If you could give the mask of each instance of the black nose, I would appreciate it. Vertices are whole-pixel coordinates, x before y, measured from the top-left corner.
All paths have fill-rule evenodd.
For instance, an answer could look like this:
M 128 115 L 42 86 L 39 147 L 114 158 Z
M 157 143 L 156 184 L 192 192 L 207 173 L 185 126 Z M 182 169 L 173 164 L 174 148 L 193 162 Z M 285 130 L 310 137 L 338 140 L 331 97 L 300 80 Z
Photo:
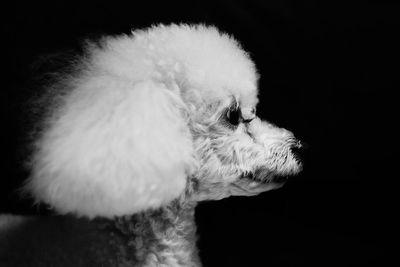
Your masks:
M 297 141 L 292 145 L 291 150 L 292 154 L 297 158 L 295 159 L 301 160 L 299 161 L 303 160 L 303 158 L 304 150 L 309 146 L 305 143 L 300 141 Z

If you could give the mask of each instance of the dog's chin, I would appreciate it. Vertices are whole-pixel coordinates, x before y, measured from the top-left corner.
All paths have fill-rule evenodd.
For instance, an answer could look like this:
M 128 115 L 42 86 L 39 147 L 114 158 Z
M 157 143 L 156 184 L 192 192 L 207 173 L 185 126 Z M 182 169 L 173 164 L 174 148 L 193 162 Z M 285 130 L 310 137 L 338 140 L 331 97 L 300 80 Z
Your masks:
M 276 172 L 263 168 L 258 169 L 254 172 L 248 173 L 243 173 L 239 178 L 233 185 L 233 195 L 256 195 L 269 190 L 277 189 L 283 186 L 289 179 L 291 177 L 297 174 L 301 171 L 301 165 L 299 165 L 294 169 L 289 171 L 283 172 Z
M 252 196 L 260 194 L 260 193 L 280 188 L 284 185 L 284 183 L 280 183 L 269 181 L 271 182 L 260 181 L 252 179 L 244 178 L 242 178 L 237 181 L 231 185 L 230 195 L 243 196 Z
M 301 169 L 301 165 L 297 165 L 295 168 L 286 170 L 284 171 L 272 171 L 268 169 L 264 168 L 257 169 L 254 173 L 246 174 L 242 175 L 241 179 L 246 179 L 262 184 L 267 184 L 271 183 L 282 184 L 286 183 L 289 179 L 291 177 L 299 173 Z
M 263 192 L 269 191 L 270 190 L 277 189 L 283 186 L 287 180 L 287 178 L 278 176 L 272 173 L 268 173 L 267 175 L 256 175 L 252 174 L 244 174 L 236 181 L 232 184 L 231 195 L 248 196 L 257 195 Z

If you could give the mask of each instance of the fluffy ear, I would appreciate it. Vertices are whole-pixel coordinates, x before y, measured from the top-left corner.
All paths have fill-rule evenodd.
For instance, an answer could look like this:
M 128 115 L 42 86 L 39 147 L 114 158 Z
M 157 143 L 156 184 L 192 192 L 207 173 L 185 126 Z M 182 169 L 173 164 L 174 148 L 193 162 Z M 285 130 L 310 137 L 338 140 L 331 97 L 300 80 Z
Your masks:
M 183 104 L 177 94 L 166 88 L 163 84 L 154 82 L 142 82 L 133 84 L 128 81 L 102 76 L 77 82 L 71 94 L 64 97 L 63 104 L 59 106 L 47 123 L 46 129 L 35 145 L 36 149 L 31 162 L 33 173 L 25 188 L 38 200 L 49 204 L 61 213 L 73 213 L 86 217 L 103 216 L 108 217 L 132 214 L 146 209 L 159 207 L 178 197 L 185 189 L 187 176 L 193 162 L 192 140 L 185 120 L 182 114 Z

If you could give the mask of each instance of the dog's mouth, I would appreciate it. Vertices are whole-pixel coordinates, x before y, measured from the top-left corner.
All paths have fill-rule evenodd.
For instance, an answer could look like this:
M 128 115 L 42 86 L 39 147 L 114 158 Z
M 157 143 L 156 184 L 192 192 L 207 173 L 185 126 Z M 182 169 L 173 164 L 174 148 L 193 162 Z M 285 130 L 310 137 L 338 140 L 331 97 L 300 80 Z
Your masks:
M 232 183 L 231 191 L 231 195 L 256 195 L 260 193 L 282 187 L 291 177 L 297 175 L 302 169 L 302 161 L 300 151 L 303 146 L 300 142 L 294 139 L 289 142 L 290 146 L 275 153 L 278 157 L 266 162 L 265 165 L 258 166 L 252 170 L 242 172 L 237 180 Z
M 246 181 L 250 182 L 254 184 L 272 184 L 270 183 L 279 184 L 283 184 L 287 182 L 289 178 L 296 175 L 303 170 L 303 158 L 301 153 L 304 148 L 304 144 L 298 140 L 293 137 L 286 142 L 287 146 L 284 146 L 280 149 L 273 150 L 274 157 L 271 161 L 272 163 L 266 162 L 266 164 L 257 167 L 252 171 L 243 172 L 240 177 L 240 180 Z
M 284 175 L 280 175 L 264 169 L 260 169 L 253 172 L 248 172 L 244 173 L 240 176 L 240 180 L 246 180 L 250 183 L 265 184 L 272 184 L 270 183 L 278 184 L 282 184 L 286 183 L 291 175 L 288 174 Z
M 287 176 L 282 176 L 276 175 L 270 172 L 266 172 L 265 170 L 258 170 L 254 172 L 249 172 L 243 173 L 237 181 L 232 184 L 232 189 L 231 191 L 232 195 L 248 195 L 246 196 L 256 195 L 263 192 L 279 188 L 283 186 L 287 180 Z

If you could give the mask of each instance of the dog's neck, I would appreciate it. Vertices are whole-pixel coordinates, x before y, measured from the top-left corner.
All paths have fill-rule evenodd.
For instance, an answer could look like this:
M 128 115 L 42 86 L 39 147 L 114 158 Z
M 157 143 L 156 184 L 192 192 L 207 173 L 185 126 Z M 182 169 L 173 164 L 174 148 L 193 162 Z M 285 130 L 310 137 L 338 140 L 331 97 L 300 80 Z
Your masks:
M 180 266 L 193 267 L 201 266 L 196 247 L 196 228 L 194 214 L 196 203 L 183 203 L 174 202 L 169 205 L 155 210 L 151 210 L 131 216 L 120 217 L 115 220 L 116 233 L 120 236 L 120 242 L 123 242 L 126 251 L 122 252 L 129 263 L 133 263 L 137 266 Z

